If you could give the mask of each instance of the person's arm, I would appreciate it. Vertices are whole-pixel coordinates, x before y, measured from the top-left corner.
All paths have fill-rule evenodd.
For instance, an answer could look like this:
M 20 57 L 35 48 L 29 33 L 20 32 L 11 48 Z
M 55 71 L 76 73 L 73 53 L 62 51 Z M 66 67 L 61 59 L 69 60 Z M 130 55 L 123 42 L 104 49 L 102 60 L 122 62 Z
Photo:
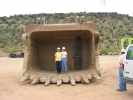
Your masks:
M 55 64 L 56 62 L 56 55 L 55 57 Z
M 56 52 L 55 54 L 55 64 L 56 62 Z
M 66 54 L 66 63 L 68 60 L 67 51 Z
M 67 58 L 68 58 L 66 54 L 66 61 L 67 63 Z
M 122 64 L 123 63 L 119 62 L 119 65 L 122 66 Z
M 122 66 L 121 57 L 120 55 L 118 62 L 119 60 L 119 65 Z

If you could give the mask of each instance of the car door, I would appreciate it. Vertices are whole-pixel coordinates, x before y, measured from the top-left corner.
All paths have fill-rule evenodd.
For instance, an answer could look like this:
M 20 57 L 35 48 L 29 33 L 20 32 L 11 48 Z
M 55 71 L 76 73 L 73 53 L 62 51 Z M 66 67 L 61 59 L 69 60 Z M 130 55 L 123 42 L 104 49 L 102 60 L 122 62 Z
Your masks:
M 125 77 L 133 78 L 133 45 L 130 45 L 127 49 L 125 54 L 124 65 L 124 74 L 123 72 L 124 76 Z

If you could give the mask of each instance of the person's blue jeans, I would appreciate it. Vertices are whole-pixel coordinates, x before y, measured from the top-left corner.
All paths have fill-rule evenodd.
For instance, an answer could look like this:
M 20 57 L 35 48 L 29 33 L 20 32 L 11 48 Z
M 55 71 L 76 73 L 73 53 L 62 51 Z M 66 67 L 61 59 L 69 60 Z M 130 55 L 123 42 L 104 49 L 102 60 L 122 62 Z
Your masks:
M 119 67 L 119 89 L 121 90 L 126 89 L 126 84 L 125 81 L 124 83 L 122 79 L 123 75 L 123 71 L 122 67 Z
M 62 68 L 62 71 L 68 71 L 67 65 L 66 58 L 62 58 L 62 66 L 61 64 Z
M 61 71 L 61 61 L 56 61 L 56 65 L 57 73 L 60 73 Z

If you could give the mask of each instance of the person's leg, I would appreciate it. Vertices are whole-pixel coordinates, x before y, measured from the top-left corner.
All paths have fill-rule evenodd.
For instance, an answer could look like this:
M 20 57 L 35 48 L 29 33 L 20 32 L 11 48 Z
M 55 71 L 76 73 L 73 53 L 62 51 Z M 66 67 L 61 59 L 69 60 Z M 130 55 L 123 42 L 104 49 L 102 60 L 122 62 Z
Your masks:
M 55 61 L 57 62 L 57 73 L 60 73 L 60 68 L 59 70 L 60 64 L 59 66 L 59 61 Z
M 122 90 L 123 90 L 123 83 L 122 79 L 123 73 L 121 66 L 119 69 L 119 89 Z
M 126 84 L 127 83 L 123 82 L 123 90 L 126 90 Z
M 124 83 L 122 79 L 123 90 L 126 90 L 126 84 L 125 81 Z M 122 76 L 123 78 L 123 74 L 122 72 Z
M 64 62 L 63 57 L 61 63 L 61 68 L 64 73 Z
M 61 61 L 59 61 L 59 73 L 61 73 Z
M 58 74 L 58 62 L 56 60 L 56 68 Z
M 68 71 L 67 65 L 66 58 L 64 58 L 64 62 L 65 70 Z
M 63 58 L 62 60 L 62 64 L 64 65 L 62 65 L 64 69 L 64 71 L 68 71 L 67 67 L 66 58 Z
M 62 59 L 60 62 L 60 72 L 62 72 Z

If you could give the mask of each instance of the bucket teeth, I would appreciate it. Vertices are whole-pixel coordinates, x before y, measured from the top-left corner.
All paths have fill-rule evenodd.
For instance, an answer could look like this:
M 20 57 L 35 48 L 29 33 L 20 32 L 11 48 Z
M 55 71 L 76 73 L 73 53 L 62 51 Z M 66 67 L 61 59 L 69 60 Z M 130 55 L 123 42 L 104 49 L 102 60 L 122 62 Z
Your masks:
M 82 75 L 82 83 L 87 83 L 85 84 L 89 83 L 89 81 L 86 75 Z
M 71 85 L 75 86 L 76 82 L 75 84 L 75 80 L 74 76 L 70 76 L 70 81 Z
M 60 86 L 62 83 L 62 77 L 58 76 L 57 79 L 57 86 Z
M 38 77 L 40 76 L 36 76 L 31 83 L 31 84 L 35 84 L 39 83 L 40 78 Z
M 69 75 L 64 75 L 62 80 L 64 84 L 65 83 L 69 83 L 70 82 Z
M 40 74 L 42 75 L 36 74 L 31 75 L 27 74 L 24 74 L 23 78 L 19 81 L 25 81 L 29 79 L 33 80 L 32 81 L 31 84 L 36 84 L 40 82 L 44 83 L 45 86 L 48 86 L 50 83 L 57 84 L 57 86 L 59 86 L 63 83 L 69 83 L 73 86 L 75 86 L 77 81 L 78 84 L 79 82 L 87 84 L 88 83 L 92 80 L 91 79 L 95 78 L 96 79 L 100 79 L 100 78 L 97 73 L 93 72 L 95 73 L 79 73 L 71 74 L 73 73 L 69 74 L 58 74 L 60 75 L 52 74 L 47 74 L 49 75 L 45 74 Z
M 77 74 L 75 76 L 74 74 L 75 82 L 81 82 L 82 78 L 81 75 Z
M 88 74 L 87 77 L 90 81 L 93 77 L 93 75 L 92 74 Z
M 51 79 L 51 83 L 52 83 L 56 84 L 57 82 L 57 76 L 53 76 Z
M 47 77 L 45 81 L 45 86 L 48 86 L 50 84 L 51 78 L 52 77 Z
M 97 79 L 102 79 L 97 75 L 99 74 L 93 73 L 93 77 Z
M 46 77 L 47 76 L 43 75 L 40 77 L 40 82 L 45 83 Z
M 25 81 L 29 79 L 29 74 L 24 74 L 24 75 L 20 81 L 23 82 L 21 81 Z

